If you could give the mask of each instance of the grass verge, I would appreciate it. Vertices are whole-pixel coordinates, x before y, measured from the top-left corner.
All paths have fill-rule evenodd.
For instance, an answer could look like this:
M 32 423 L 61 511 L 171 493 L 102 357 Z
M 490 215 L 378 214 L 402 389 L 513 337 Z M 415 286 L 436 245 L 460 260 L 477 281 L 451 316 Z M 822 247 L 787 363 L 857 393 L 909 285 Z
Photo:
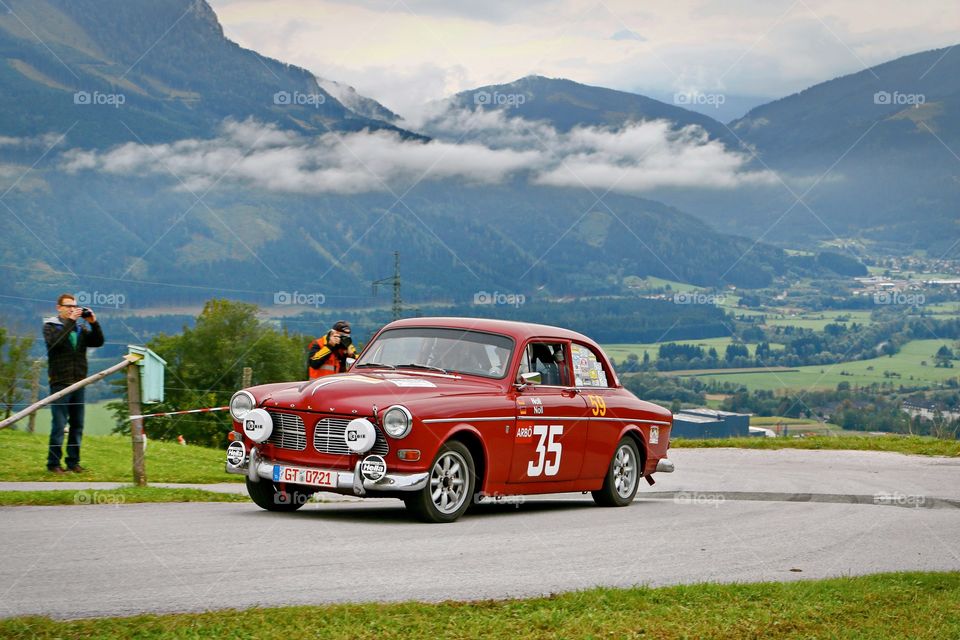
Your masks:
M 596 589 L 542 598 L 502 601 L 344 605 L 281 608 L 66 621 L 37 617 L 0 620 L 0 638 L 251 638 L 375 638 L 379 640 L 398 638 L 599 638 L 603 637 L 764 639 L 771 638 L 960 638 L 960 573 L 897 573 L 804 582 L 715 585 L 706 584 L 650 589 Z
M 960 441 L 946 440 L 923 436 L 867 436 L 816 436 L 800 438 L 768 438 L 758 437 L 715 439 L 675 439 L 670 442 L 671 448 L 707 448 L 730 447 L 756 449 L 817 449 L 840 450 L 883 451 L 917 455 L 940 456 L 960 456 Z
M 189 502 L 250 502 L 247 495 L 221 493 L 196 489 L 128 486 L 115 489 L 101 490 L 54 490 L 32 491 L 0 491 L 0 507 L 13 506 L 89 505 L 118 505 L 130 503 Z
M 3 463 L 0 467 L 0 481 L 89 481 L 132 482 L 132 446 L 129 437 L 98 435 L 84 436 L 81 449 L 81 465 L 88 470 L 81 475 L 70 474 L 54 475 L 45 471 L 49 432 L 30 433 L 0 429 L 0 449 L 3 453 Z M 242 477 L 224 472 L 225 452 L 218 449 L 150 440 L 146 452 L 146 473 L 149 482 L 195 483 L 212 483 L 242 481 Z

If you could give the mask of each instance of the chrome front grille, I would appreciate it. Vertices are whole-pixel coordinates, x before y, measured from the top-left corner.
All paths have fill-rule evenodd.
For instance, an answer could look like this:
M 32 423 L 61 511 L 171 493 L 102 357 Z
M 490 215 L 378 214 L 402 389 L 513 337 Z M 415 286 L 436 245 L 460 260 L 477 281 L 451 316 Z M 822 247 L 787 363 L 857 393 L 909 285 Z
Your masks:
M 267 442 L 279 448 L 300 451 L 306 449 L 306 432 L 304 423 L 300 415 L 272 411 L 268 411 L 273 421 L 273 431 Z
M 354 418 L 342 417 L 329 417 L 318 420 L 314 429 L 314 448 L 321 453 L 340 455 L 347 455 L 351 453 L 345 442 L 344 434 L 348 423 Z M 384 435 L 379 428 L 375 427 L 377 432 L 375 444 L 369 453 L 384 456 L 389 453 L 389 446 Z

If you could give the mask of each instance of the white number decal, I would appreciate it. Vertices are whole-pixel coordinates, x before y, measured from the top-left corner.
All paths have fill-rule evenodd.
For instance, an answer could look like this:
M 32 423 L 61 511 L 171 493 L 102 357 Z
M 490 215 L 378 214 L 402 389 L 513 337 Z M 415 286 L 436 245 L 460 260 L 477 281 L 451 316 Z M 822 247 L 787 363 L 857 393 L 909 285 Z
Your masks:
M 528 462 L 527 475 L 532 478 L 543 475 L 554 476 L 559 472 L 562 453 L 562 443 L 556 440 L 563 432 L 563 425 L 534 425 L 533 434 L 540 437 L 536 447 L 537 457 L 535 461 Z M 552 460 L 547 460 L 547 453 L 555 454 Z

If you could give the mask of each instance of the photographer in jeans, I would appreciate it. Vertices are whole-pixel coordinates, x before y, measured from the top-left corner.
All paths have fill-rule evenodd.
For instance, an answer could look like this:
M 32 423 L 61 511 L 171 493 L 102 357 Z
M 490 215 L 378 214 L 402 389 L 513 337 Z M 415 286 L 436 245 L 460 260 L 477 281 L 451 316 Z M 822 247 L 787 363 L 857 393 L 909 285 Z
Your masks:
M 347 365 L 346 358 L 356 358 L 356 351 L 352 343 L 350 323 L 342 320 L 335 323 L 329 332 L 313 341 L 310 345 L 308 360 L 308 368 L 309 378 L 313 379 L 346 371 Z
M 58 315 L 44 320 L 43 333 L 47 349 L 49 383 L 51 395 L 87 377 L 87 362 L 86 349 L 99 347 L 104 344 L 104 336 L 95 315 L 90 309 L 77 306 L 75 298 L 72 294 L 61 294 L 57 301 Z M 48 472 L 60 474 L 66 473 L 60 465 L 65 425 L 69 422 L 66 462 L 68 470 L 79 474 L 84 470 L 80 465 L 80 448 L 84 423 L 84 389 L 80 388 L 57 400 L 51 405 L 52 419 L 47 466 Z M 87 322 L 86 327 L 80 325 L 81 318 Z

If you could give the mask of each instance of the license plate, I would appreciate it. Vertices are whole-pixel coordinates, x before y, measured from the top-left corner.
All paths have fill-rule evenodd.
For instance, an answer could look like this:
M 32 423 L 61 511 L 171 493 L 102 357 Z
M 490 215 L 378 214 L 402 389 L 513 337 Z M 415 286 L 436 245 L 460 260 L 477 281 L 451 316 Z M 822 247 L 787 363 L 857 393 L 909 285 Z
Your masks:
M 273 482 L 279 482 L 324 487 L 337 487 L 337 472 L 333 471 L 284 465 L 274 465 L 273 472 Z

